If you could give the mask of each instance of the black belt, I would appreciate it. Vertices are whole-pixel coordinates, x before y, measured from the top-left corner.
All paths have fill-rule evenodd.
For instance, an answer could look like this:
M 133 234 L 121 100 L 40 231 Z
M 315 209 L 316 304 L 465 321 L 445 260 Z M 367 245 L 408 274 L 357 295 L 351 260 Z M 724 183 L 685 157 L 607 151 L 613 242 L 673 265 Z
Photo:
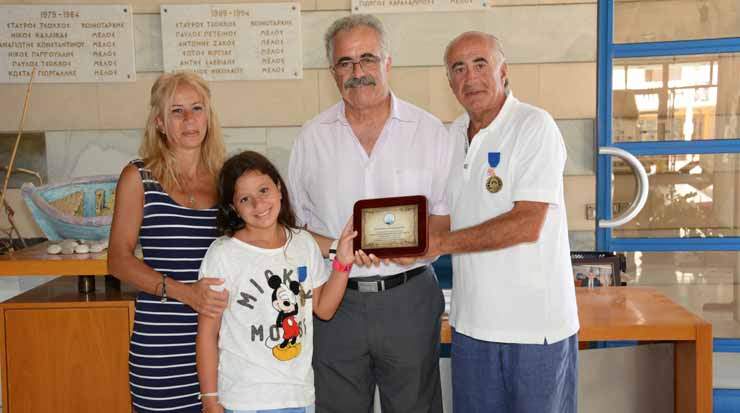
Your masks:
M 378 292 L 390 289 L 405 283 L 417 275 L 421 274 L 427 270 L 427 266 L 422 266 L 400 273 L 383 277 L 379 279 L 370 281 L 362 278 L 358 279 L 352 278 L 348 280 L 347 288 L 360 291 L 358 292 Z

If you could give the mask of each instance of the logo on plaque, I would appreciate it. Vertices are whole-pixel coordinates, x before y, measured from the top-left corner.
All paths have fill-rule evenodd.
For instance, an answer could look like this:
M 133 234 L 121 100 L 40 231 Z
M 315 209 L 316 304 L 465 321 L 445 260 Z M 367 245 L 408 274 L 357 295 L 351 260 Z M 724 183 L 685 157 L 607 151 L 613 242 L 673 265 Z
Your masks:
M 387 213 L 384 217 L 384 221 L 386 225 L 392 225 L 395 221 L 395 216 L 391 213 Z

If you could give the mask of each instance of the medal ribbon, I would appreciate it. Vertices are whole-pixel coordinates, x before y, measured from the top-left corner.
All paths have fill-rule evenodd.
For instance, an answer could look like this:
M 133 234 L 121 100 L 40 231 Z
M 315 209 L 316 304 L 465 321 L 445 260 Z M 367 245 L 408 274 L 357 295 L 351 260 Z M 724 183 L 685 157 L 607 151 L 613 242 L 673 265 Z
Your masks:
M 489 152 L 488 155 L 488 162 L 490 167 L 493 168 L 497 167 L 500 161 L 501 156 L 500 152 Z

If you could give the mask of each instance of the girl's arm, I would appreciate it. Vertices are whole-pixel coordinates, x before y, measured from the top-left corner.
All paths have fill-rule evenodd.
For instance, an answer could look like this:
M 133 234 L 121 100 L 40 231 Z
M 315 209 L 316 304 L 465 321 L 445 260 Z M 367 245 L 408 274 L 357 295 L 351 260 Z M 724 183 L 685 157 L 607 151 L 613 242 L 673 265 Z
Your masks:
M 163 295 L 164 287 L 168 296 L 188 305 L 201 314 L 214 317 L 220 315 L 226 307 L 228 293 L 211 291 L 209 286 L 222 284 L 223 280 L 212 278 L 204 278 L 193 284 L 184 284 L 167 277 L 154 270 L 134 255 L 139 233 L 143 218 L 144 192 L 138 169 L 135 165 L 127 165 L 121 173 L 116 189 L 116 200 L 110 234 L 110 242 L 108 254 L 108 269 L 112 275 L 144 292 L 155 295 Z M 166 288 L 161 284 L 166 281 Z
M 218 340 L 221 321 L 220 315 L 216 318 L 198 315 L 198 333 L 196 339 L 196 362 L 201 395 L 218 392 Z M 203 410 L 204 413 L 223 413 L 225 408 L 220 404 L 218 395 L 202 396 Z
M 355 259 L 353 252 L 353 239 L 358 233 L 352 229 L 352 220 L 351 217 L 341 234 L 337 249 L 336 260 L 344 266 L 349 266 L 346 271 L 338 271 L 333 269 L 327 282 L 321 286 L 313 289 L 313 312 L 320 318 L 324 320 L 328 320 L 332 318 L 340 304 L 345 292 L 349 274 L 349 268 Z

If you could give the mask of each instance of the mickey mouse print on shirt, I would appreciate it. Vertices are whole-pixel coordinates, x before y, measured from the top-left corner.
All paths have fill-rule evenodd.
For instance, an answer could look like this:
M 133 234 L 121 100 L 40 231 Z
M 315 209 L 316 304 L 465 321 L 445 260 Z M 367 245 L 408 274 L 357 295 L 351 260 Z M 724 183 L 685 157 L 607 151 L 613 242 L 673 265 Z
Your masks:
M 251 342 L 262 341 L 266 347 L 270 349 L 274 358 L 281 361 L 288 361 L 294 359 L 300 355 L 303 347 L 301 342 L 305 334 L 305 324 L 306 314 L 310 315 L 312 308 L 306 306 L 308 300 L 312 299 L 312 292 L 309 286 L 307 292 L 304 285 L 308 278 L 308 269 L 305 265 L 289 268 L 283 268 L 281 272 L 276 273 L 269 269 L 264 270 L 264 277 L 251 277 L 243 282 L 238 289 L 240 298 L 237 302 L 243 310 L 249 310 L 250 315 L 244 313 L 239 317 L 249 325 Z
M 272 296 L 272 306 L 278 313 L 275 324 L 278 329 L 282 329 L 282 337 L 283 341 L 278 345 L 272 348 L 273 355 L 277 360 L 286 361 L 297 357 L 301 350 L 301 343 L 297 341 L 301 334 L 301 330 L 298 322 L 296 318 L 299 312 L 299 295 L 301 291 L 299 282 L 290 280 L 286 284 L 278 275 L 273 275 L 268 280 L 268 285 L 273 289 Z

